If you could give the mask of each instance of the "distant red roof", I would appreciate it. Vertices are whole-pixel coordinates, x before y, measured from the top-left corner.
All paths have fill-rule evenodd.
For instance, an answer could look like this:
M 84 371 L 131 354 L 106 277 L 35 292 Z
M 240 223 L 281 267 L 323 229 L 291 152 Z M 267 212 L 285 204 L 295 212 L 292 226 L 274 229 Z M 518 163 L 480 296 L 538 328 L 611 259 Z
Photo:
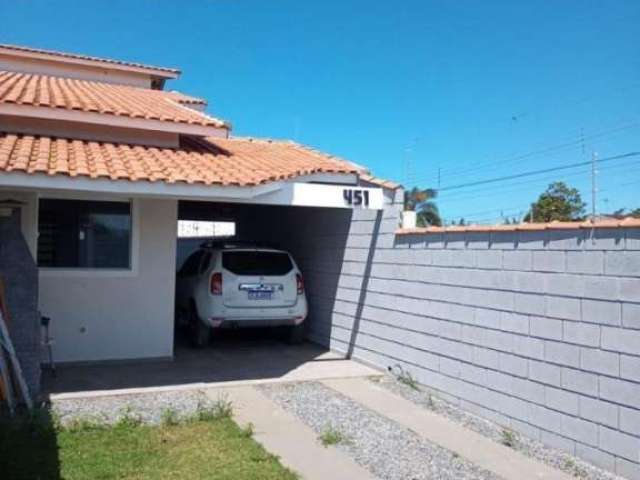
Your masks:
M 493 225 L 464 225 L 418 227 L 417 228 L 401 229 L 396 230 L 396 234 L 401 235 L 412 235 L 421 234 L 444 233 L 489 232 L 528 231 L 561 230 L 603 228 L 640 228 L 640 219 L 631 217 L 621 219 L 606 220 L 593 222 L 589 221 L 562 222 L 556 221 L 540 223 L 503 224 Z

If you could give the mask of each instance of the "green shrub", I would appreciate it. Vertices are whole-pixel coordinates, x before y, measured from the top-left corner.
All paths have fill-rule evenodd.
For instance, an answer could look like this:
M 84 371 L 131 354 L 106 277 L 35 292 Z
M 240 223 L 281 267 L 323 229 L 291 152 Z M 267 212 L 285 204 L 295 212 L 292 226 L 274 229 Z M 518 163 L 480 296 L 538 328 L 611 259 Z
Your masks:
M 328 446 L 343 443 L 341 444 L 350 443 L 350 440 L 347 436 L 337 429 L 331 426 L 327 426 L 320 435 L 319 438 L 323 446 L 327 447 Z

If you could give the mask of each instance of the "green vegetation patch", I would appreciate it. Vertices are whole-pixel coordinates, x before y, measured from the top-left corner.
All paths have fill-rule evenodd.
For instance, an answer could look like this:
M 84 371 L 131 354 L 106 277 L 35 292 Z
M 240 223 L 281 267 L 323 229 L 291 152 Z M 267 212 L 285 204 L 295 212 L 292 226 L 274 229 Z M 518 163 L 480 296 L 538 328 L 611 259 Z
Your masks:
M 122 421 L 113 426 L 100 425 L 92 422 L 74 424 L 72 428 L 61 428 L 45 415 L 14 420 L 0 420 L 0 470 L 3 478 L 20 479 L 62 479 L 68 480 L 91 479 L 263 479 L 297 479 L 297 475 L 282 466 L 276 457 L 268 453 L 228 416 L 216 415 L 202 415 L 206 419 L 195 418 L 178 423 L 173 415 L 169 414 L 167 420 L 162 426 L 142 425 L 134 421 Z

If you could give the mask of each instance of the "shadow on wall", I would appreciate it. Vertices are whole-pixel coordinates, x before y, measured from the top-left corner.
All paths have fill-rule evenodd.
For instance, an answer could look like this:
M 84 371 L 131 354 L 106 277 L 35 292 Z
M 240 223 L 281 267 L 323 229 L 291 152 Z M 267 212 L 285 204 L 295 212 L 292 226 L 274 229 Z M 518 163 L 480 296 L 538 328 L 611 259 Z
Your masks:
M 347 351 L 346 358 L 351 359 L 356 345 L 363 309 L 365 305 L 371 272 L 382 220 L 383 211 L 378 209 L 375 219 L 370 244 L 368 250 L 364 272 L 355 314 L 351 334 Z

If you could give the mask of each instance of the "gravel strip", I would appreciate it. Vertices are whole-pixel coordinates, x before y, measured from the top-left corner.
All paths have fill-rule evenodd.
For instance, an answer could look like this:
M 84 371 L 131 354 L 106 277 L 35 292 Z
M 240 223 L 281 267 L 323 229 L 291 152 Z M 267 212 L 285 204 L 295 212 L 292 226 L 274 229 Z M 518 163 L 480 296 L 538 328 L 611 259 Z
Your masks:
M 371 381 L 415 403 L 444 416 L 457 423 L 499 443 L 503 442 L 505 429 L 499 425 L 470 413 L 438 397 L 426 387 L 420 386 L 418 391 L 390 376 L 372 378 Z M 512 431 L 515 440 L 514 449 L 532 458 L 584 480 L 625 480 L 620 477 L 590 464 L 564 451 L 547 446 L 538 441 L 527 437 L 517 432 Z
M 475 479 L 492 480 L 499 479 L 494 474 L 480 468 L 449 451 L 426 440 L 395 422 L 368 409 L 318 382 L 303 382 L 299 383 L 262 385 L 258 387 L 261 391 L 284 409 L 291 412 L 320 435 L 330 428 L 339 431 L 346 439 L 335 446 L 354 458 L 356 462 L 363 466 L 380 479 L 391 480 L 453 479 L 460 480 Z
M 85 421 L 103 424 L 113 424 L 125 417 L 130 418 L 145 424 L 155 425 L 161 423 L 164 412 L 172 411 L 179 420 L 193 415 L 200 409 L 213 407 L 216 402 L 208 398 L 203 391 L 197 390 L 173 391 L 107 396 L 90 398 L 52 400 L 51 405 L 51 410 L 63 426 L 76 421 Z

